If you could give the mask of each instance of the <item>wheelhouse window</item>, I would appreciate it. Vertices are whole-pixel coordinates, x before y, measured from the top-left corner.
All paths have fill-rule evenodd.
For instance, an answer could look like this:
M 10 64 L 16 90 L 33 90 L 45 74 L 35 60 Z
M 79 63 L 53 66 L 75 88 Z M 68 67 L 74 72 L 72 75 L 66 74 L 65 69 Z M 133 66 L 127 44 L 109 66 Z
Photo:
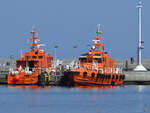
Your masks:
M 38 56 L 39 59 L 42 59 L 44 57 L 42 56 Z
M 38 57 L 36 56 L 32 56 L 33 59 L 36 59 Z
M 30 59 L 30 56 L 26 56 L 26 59 Z
M 100 56 L 100 54 L 95 54 L 95 56 Z

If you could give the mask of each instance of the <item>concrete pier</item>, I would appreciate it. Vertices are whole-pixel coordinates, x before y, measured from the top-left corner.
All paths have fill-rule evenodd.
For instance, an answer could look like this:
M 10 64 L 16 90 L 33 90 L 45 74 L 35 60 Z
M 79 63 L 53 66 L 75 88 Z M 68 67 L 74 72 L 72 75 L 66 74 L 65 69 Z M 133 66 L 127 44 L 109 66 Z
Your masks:
M 142 63 L 144 66 L 149 71 L 137 72 L 139 71 L 134 71 L 132 70 L 136 67 L 137 63 L 137 60 L 134 60 L 134 62 L 131 62 L 131 59 L 118 59 L 120 60 L 116 60 L 116 63 L 117 67 L 121 68 L 122 69 L 124 74 L 125 74 L 125 79 L 124 84 L 127 85 L 137 84 L 142 85 L 150 85 L 150 60 L 148 59 L 144 59 L 143 58 Z
M 127 71 L 122 72 L 125 74 L 125 79 L 124 84 L 128 85 L 133 84 L 146 85 L 150 84 L 150 71 L 145 72 L 141 72 Z

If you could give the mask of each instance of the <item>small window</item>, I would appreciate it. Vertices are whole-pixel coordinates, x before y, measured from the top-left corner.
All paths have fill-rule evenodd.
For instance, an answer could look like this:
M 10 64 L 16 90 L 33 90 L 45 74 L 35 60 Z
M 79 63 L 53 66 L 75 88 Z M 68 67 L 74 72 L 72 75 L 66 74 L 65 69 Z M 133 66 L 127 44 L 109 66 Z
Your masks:
M 27 59 L 30 59 L 30 56 L 26 56 Z
M 100 56 L 100 54 L 95 54 L 95 56 Z
M 83 72 L 83 76 L 86 77 L 87 76 L 87 72 Z
M 95 77 L 95 73 L 92 73 L 91 76 L 93 79 Z
M 36 59 L 38 57 L 36 56 L 32 56 L 33 59 Z
M 42 56 L 38 56 L 39 59 L 42 59 L 44 57 Z
M 6 65 L 9 66 L 10 66 L 10 62 L 6 62 Z

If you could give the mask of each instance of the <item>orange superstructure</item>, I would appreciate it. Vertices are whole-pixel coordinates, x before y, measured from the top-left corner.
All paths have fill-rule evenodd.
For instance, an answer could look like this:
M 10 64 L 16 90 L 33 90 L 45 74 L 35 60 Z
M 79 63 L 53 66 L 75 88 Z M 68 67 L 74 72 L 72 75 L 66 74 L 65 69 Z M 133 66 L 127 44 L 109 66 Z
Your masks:
M 28 44 L 31 45 L 31 50 L 29 52 L 25 52 L 21 59 L 17 59 L 16 62 L 16 70 L 10 70 L 10 73 L 8 75 L 8 84 L 26 84 L 37 84 L 42 77 L 43 80 L 42 76 L 49 73 L 51 69 L 52 65 L 52 57 L 51 55 L 47 53 L 42 50 L 40 50 L 40 44 L 38 42 L 39 40 L 37 35 L 35 31 L 35 29 L 34 27 L 32 32 L 30 32 L 31 34 L 30 38 L 31 42 L 31 43 Z
M 125 77 L 119 68 L 116 68 L 115 61 L 111 59 L 107 52 L 104 52 L 104 44 L 101 43 L 102 37 L 101 39 L 100 34 L 102 34 L 102 32 L 100 32 L 100 26 L 98 26 L 97 30 L 96 34 L 97 33 L 96 39 L 93 40 L 93 42 L 91 50 L 79 56 L 79 65 L 75 64 L 64 72 L 64 76 L 63 83 L 68 86 L 81 85 L 122 85 Z

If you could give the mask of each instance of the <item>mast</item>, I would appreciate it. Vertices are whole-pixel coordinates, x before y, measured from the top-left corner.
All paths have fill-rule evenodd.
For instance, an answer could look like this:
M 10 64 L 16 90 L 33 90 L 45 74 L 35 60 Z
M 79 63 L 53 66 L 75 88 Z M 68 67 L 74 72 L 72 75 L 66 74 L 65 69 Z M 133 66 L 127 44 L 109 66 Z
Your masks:
M 29 33 L 31 33 L 30 40 L 33 42 L 28 44 L 31 45 L 31 50 L 36 50 L 34 49 L 39 50 L 38 36 L 36 36 L 36 29 L 35 25 L 33 25 L 32 32 Z
M 138 6 L 137 4 L 138 12 L 138 22 L 139 26 L 138 24 L 139 28 L 138 31 L 139 29 L 139 35 L 138 33 L 139 37 L 137 50 L 138 50 L 137 58 L 137 62 L 138 64 L 134 70 L 135 71 L 147 71 L 146 68 L 142 65 L 141 60 L 141 51 L 144 47 L 142 45 L 143 41 L 142 40 L 142 9 L 143 5 L 142 7 L 142 1 L 139 1 Z
M 98 24 L 97 27 L 97 32 L 96 30 L 97 35 L 96 39 L 99 40 L 100 40 L 100 34 L 102 34 L 100 31 L 100 24 Z
M 93 50 L 97 49 L 97 50 L 101 51 L 101 49 L 100 49 L 102 45 L 102 50 L 103 52 L 103 45 L 105 44 L 100 43 L 101 40 L 99 39 L 103 39 L 99 36 L 102 34 L 103 34 L 100 30 L 100 24 L 98 24 L 97 27 L 96 35 L 97 33 L 97 35 L 95 40 L 91 40 L 93 41 L 93 45 L 92 48 Z

